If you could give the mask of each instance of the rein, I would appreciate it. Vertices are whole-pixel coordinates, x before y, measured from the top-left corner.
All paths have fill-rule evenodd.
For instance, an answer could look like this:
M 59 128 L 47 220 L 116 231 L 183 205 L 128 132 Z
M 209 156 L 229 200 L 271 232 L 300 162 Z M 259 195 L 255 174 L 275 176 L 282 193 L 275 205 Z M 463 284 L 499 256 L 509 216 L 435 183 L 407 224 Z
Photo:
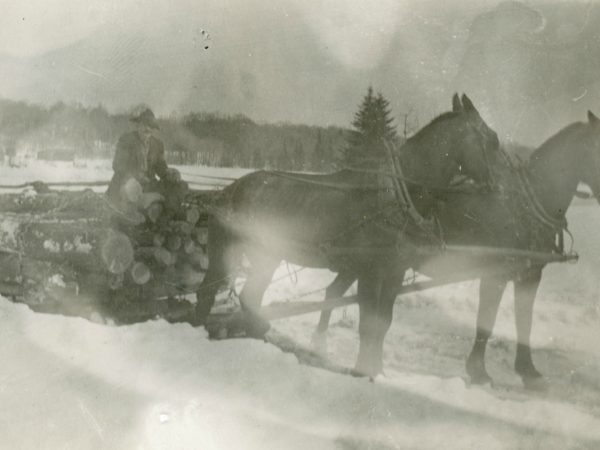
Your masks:
M 532 209 L 537 219 L 548 227 L 560 230 L 565 229 L 567 224 L 565 217 L 558 219 L 554 218 L 548 213 L 540 202 L 532 186 L 528 175 L 524 169 L 516 169 L 522 189 L 526 195 L 530 203 L 533 207 Z
M 386 190 L 386 188 L 373 184 L 366 185 L 368 184 L 361 185 L 349 183 L 339 183 L 315 180 L 302 177 L 291 173 L 276 171 L 269 171 L 268 174 L 293 181 L 324 187 L 340 190 Z
M 568 228 L 567 220 L 564 216 L 560 219 L 556 219 L 549 214 L 541 203 L 531 183 L 529 173 L 526 167 L 517 167 L 510 159 L 504 150 L 500 148 L 500 153 L 506 166 L 514 173 L 516 173 L 519 184 L 520 191 L 523 195 L 528 205 L 527 211 L 540 223 L 553 231 L 558 239 L 558 243 L 555 249 L 564 254 L 564 231 L 571 237 L 571 252 L 574 239 Z M 495 182 L 496 189 L 499 183 Z M 491 172 L 491 165 L 488 166 Z M 487 157 L 485 161 L 489 163 Z
M 414 204 L 406 184 L 405 179 L 399 159 L 394 151 L 396 149 L 387 139 L 384 143 L 388 158 L 390 160 L 392 169 L 392 182 L 397 201 L 401 209 L 408 214 L 415 224 L 429 236 L 443 245 L 443 241 L 440 238 L 433 230 L 435 220 L 427 220 L 419 213 Z
M 426 183 L 421 182 L 397 173 L 379 170 L 367 169 L 361 169 L 349 167 L 345 167 L 344 170 L 358 173 L 380 175 L 397 179 L 407 184 L 416 186 L 433 191 L 451 193 L 464 193 L 465 191 L 482 190 L 489 190 L 488 185 L 463 187 L 455 186 L 445 186 Z M 342 183 L 322 181 L 314 179 L 308 179 L 291 173 L 278 171 L 269 171 L 268 173 L 272 175 L 293 181 L 340 190 L 367 190 L 388 191 L 391 187 L 385 187 L 375 184 L 364 184 Z

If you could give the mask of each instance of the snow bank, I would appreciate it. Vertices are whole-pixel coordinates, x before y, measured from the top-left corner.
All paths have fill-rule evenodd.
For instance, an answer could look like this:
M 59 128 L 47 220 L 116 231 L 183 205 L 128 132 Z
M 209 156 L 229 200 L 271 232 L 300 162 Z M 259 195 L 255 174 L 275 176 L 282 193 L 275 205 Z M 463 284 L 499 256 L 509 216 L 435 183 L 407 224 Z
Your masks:
M 294 357 L 268 344 L 251 340 L 208 341 L 205 332 L 186 325 L 170 325 L 162 321 L 119 327 L 95 324 L 81 319 L 35 314 L 25 307 L 0 298 L 0 359 L 4 362 L 0 374 L 0 448 L 22 448 L 275 449 L 338 448 L 347 449 L 378 448 L 509 448 L 537 446 L 545 448 L 591 447 L 600 441 L 600 419 L 573 406 L 540 398 L 520 397 L 514 400 L 499 399 L 491 392 L 478 388 L 467 388 L 462 380 L 393 372 L 374 383 L 299 365 Z
M 489 371 L 497 382 L 495 389 L 465 386 L 463 363 L 471 345 L 475 318 L 477 283 L 464 283 L 405 296 L 396 303 L 393 323 L 385 342 L 385 376 L 371 382 L 299 365 L 295 358 L 268 344 L 250 340 L 208 341 L 204 330 L 158 321 L 122 327 L 92 323 L 81 319 L 38 314 L 0 297 L 0 449 L 344 449 L 425 449 L 600 448 L 600 325 L 600 306 L 598 302 L 600 245 L 595 232 L 600 216 L 600 210 L 592 205 L 572 208 L 568 215 L 581 259 L 577 265 L 561 264 L 546 268 L 536 307 L 533 332 L 534 360 L 549 379 L 552 390 L 543 396 L 524 393 L 511 365 L 514 358 L 514 320 L 511 289 L 506 291 L 487 357 Z M 332 273 L 282 265 L 267 293 L 266 303 L 283 299 L 317 300 L 333 277 Z M 110 178 L 110 164 L 90 161 L 85 167 L 41 164 L 19 169 L 2 168 L 3 182 L 96 180 Z M 330 356 L 334 363 L 351 366 L 357 354 L 357 307 L 335 310 L 329 335 Z M 311 314 L 274 323 L 279 330 L 308 346 L 318 316 Z M 244 170 L 181 168 L 212 176 L 239 177 Z M 0 231 L 11 233 L 8 223 Z
M 14 167 L 0 166 L 0 173 L 3 185 L 19 185 L 27 182 L 42 181 L 49 183 L 68 182 L 84 182 L 107 181 L 111 179 L 113 174 L 111 160 L 80 160 L 76 166 L 72 162 L 32 160 L 25 167 Z M 253 170 L 238 168 L 218 168 L 201 166 L 179 165 L 171 165 L 180 171 L 183 179 L 187 181 L 194 188 L 220 187 L 228 184 L 233 180 Z M 98 192 L 106 191 L 106 186 L 96 186 L 91 188 Z M 19 192 L 19 190 L 2 189 L 0 193 L 13 192 Z M 73 187 L 64 187 L 64 189 L 82 189 L 75 186 Z

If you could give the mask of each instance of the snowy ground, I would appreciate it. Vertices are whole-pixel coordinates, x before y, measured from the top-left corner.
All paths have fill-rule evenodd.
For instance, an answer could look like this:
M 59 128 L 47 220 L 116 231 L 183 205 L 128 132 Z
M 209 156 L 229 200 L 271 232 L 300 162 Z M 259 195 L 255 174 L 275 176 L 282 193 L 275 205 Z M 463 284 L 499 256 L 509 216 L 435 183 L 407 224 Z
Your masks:
M 468 387 L 464 381 L 464 359 L 470 348 L 475 317 L 477 283 L 464 283 L 405 296 L 397 300 L 394 322 L 385 342 L 385 376 L 371 382 L 300 365 L 295 357 L 265 343 L 249 340 L 208 341 L 204 330 L 157 321 L 121 327 L 89 322 L 83 319 L 42 315 L 0 297 L 0 449 L 405 449 L 600 448 L 600 307 L 597 271 L 600 266 L 600 243 L 595 232 L 600 221 L 600 208 L 593 204 L 572 207 L 568 217 L 581 257 L 578 263 L 547 267 L 536 305 L 533 334 L 534 360 L 551 382 L 548 394 L 524 393 L 512 369 L 515 337 L 511 289 L 506 292 L 497 323 L 496 336 L 488 349 L 488 369 L 497 382 L 496 388 Z M 326 286 L 333 276 L 330 272 L 305 269 L 289 277 L 298 268 L 282 266 L 267 294 L 269 300 L 291 298 Z M 331 361 L 351 367 L 357 352 L 357 316 L 355 306 L 335 312 L 329 337 Z M 47 166 L 18 169 L 0 168 L 3 183 L 41 179 L 107 179 L 111 174 L 93 166 L 75 169 L 61 167 L 61 175 Z M 318 317 L 314 314 L 273 322 L 276 329 L 307 345 Z M 241 171 L 182 168 L 216 176 L 238 176 Z M 302 298 L 319 299 L 320 293 Z

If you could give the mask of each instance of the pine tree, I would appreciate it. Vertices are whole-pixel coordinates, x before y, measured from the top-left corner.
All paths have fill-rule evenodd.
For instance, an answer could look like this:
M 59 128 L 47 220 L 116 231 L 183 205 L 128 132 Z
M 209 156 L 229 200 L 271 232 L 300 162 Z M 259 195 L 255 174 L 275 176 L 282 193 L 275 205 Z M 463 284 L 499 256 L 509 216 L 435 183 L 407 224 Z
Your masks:
M 257 146 L 254 150 L 252 158 L 252 165 L 254 168 L 261 169 L 265 167 L 265 161 L 261 151 Z
M 312 170 L 317 171 L 323 171 L 324 159 L 324 148 L 322 140 L 322 135 L 321 130 L 318 130 L 317 135 L 316 143 L 312 155 L 310 166 Z
M 369 87 L 367 92 L 352 123 L 353 128 L 348 139 L 348 145 L 344 152 L 344 164 L 353 167 L 376 167 L 380 164 L 385 162 L 386 155 L 385 150 L 385 140 L 392 141 L 397 140 L 397 135 L 388 101 L 379 93 L 374 95 L 372 87 Z
M 282 170 L 293 170 L 293 164 L 289 154 L 286 141 L 284 141 L 282 149 L 277 156 L 276 165 L 277 169 Z
M 301 140 L 299 138 L 295 144 L 293 156 L 293 169 L 300 171 L 304 170 L 305 162 L 305 158 L 303 145 Z

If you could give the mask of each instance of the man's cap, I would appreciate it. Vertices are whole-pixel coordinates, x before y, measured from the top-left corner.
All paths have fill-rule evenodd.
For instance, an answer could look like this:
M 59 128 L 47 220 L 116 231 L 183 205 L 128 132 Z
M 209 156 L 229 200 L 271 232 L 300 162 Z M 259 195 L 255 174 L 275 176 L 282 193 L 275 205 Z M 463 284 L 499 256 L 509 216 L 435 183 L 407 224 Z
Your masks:
M 130 119 L 132 122 L 142 124 L 154 129 L 159 129 L 159 126 L 154 114 L 151 109 L 145 108 L 140 111 L 136 113 L 132 114 Z

